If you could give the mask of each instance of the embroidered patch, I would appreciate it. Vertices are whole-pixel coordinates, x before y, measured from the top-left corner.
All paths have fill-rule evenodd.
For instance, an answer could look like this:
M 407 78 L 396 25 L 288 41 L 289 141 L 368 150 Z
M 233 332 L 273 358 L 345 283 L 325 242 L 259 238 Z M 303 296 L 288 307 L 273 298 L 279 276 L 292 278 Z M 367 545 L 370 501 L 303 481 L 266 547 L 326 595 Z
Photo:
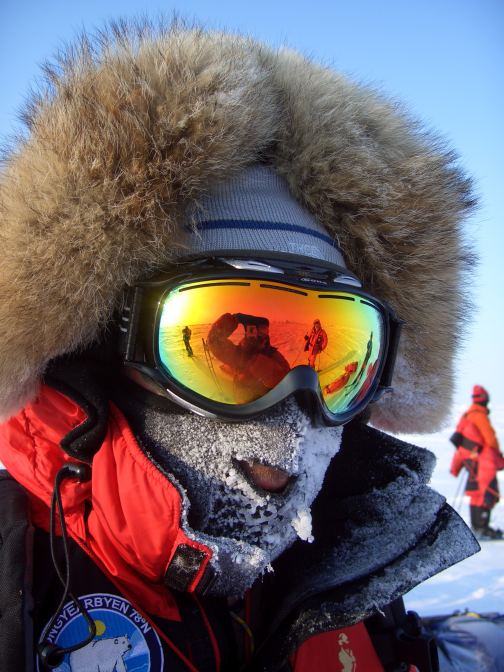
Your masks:
M 356 659 L 353 652 L 349 647 L 349 638 L 344 632 L 340 632 L 338 636 L 338 642 L 340 649 L 338 655 L 338 660 L 342 666 L 341 668 L 342 672 L 353 672 L 356 668 Z
M 96 636 L 94 640 L 81 649 L 66 654 L 62 663 L 56 668 L 54 672 L 134 672 L 162 672 L 164 660 L 162 646 L 155 630 L 136 610 L 129 601 L 117 595 L 105 594 L 88 594 L 78 598 L 96 624 Z M 47 632 L 47 625 L 40 639 L 62 647 L 69 647 L 86 639 L 88 632 L 86 621 L 73 602 L 68 602 L 60 613 L 52 628 Z M 42 672 L 39 660 L 37 660 L 37 671 Z

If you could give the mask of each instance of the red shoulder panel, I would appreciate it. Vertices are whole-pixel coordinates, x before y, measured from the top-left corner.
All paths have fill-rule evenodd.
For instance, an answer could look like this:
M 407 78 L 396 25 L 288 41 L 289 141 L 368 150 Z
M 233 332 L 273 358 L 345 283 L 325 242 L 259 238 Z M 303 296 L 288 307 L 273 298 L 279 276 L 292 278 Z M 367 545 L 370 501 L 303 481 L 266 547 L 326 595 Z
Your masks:
M 364 623 L 359 623 L 342 629 L 331 631 L 317 635 L 305 641 L 293 655 L 290 660 L 294 672 L 345 672 L 357 672 L 361 670 L 368 672 L 384 672 L 384 669 L 375 651 Z

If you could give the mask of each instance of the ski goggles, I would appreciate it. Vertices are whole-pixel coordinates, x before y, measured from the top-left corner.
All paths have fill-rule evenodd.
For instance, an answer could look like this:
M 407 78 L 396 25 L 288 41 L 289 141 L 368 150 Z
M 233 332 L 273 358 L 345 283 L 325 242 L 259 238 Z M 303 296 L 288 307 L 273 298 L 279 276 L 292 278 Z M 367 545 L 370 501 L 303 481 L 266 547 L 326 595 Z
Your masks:
M 122 357 L 129 376 L 145 387 L 197 413 L 229 420 L 244 420 L 262 413 L 294 393 L 325 424 L 335 425 L 347 422 L 390 388 L 401 323 L 389 307 L 361 290 L 359 280 L 345 269 L 325 263 L 319 264 L 281 254 L 258 259 L 226 256 L 192 259 L 177 265 L 151 280 L 140 283 L 128 292 L 120 323 Z

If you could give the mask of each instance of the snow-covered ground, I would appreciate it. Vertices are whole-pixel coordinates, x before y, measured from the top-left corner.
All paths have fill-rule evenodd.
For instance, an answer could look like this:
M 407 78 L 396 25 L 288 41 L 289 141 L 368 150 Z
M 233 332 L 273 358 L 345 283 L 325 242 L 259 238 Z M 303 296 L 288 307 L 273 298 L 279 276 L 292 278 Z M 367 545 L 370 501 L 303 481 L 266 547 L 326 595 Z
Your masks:
M 504 540 L 481 542 L 481 552 L 463 561 L 426 581 L 405 596 L 406 606 L 424 616 L 468 610 L 478 612 L 495 612 L 504 613 Z M 401 438 L 430 449 L 437 457 L 437 465 L 431 481 L 431 486 L 446 497 L 448 502 L 458 511 L 465 521 L 469 522 L 469 508 L 468 499 L 459 494 L 462 476 L 456 479 L 450 475 L 449 470 L 453 449 L 449 439 L 459 415 L 466 409 L 457 409 L 453 419 L 453 426 L 437 434 L 429 435 L 402 436 Z M 504 437 L 504 406 L 491 407 L 491 420 L 503 449 Z M 502 499 L 492 512 L 491 525 L 504 530 L 504 503 Z M 504 470 L 499 475 L 500 492 L 504 495 Z

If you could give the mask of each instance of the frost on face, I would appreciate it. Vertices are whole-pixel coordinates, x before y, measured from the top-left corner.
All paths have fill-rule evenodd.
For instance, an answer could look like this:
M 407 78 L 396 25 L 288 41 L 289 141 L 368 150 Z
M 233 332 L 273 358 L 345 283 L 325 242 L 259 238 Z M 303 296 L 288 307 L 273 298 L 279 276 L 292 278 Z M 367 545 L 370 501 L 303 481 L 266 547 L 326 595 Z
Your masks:
M 241 595 L 297 537 L 305 541 L 312 541 L 311 506 L 320 489 L 329 463 L 340 447 L 342 428 L 312 428 L 309 419 L 293 399 L 289 399 L 264 416 L 242 423 L 224 423 L 190 414 L 172 415 L 145 409 L 141 431 L 142 440 L 162 466 L 173 474 L 183 487 L 189 503 L 188 526 L 196 536 L 215 550 L 213 561 L 218 577 L 213 592 L 229 595 Z M 273 493 L 257 488 L 240 469 L 238 461 L 257 462 L 288 472 L 291 480 L 283 492 Z
M 300 539 L 311 543 L 314 541 L 314 537 L 312 535 L 312 524 L 311 513 L 309 509 L 305 509 L 307 510 L 297 512 L 297 516 L 291 521 L 291 524 Z

